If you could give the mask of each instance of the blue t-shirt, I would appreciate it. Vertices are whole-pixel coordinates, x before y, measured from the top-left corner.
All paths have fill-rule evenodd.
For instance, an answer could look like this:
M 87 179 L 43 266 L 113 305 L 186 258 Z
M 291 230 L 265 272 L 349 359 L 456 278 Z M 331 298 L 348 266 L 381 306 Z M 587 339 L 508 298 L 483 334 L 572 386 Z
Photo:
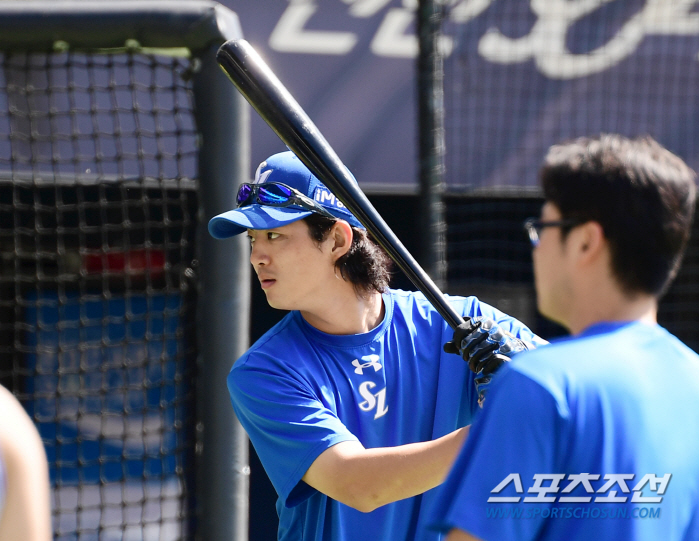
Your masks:
M 459 356 L 443 353 L 443 344 L 452 338 L 452 331 L 422 294 L 392 290 L 383 295 L 385 316 L 381 324 L 370 332 L 356 335 L 329 335 L 309 326 L 298 312 L 292 312 L 255 343 L 235 364 L 228 378 L 228 386 L 236 415 L 246 430 L 278 495 L 279 539 L 311 541 L 402 540 L 436 541 L 442 536 L 425 528 L 423 510 L 435 491 L 383 506 L 370 513 L 361 513 L 320 493 L 300 479 L 320 454 L 333 445 L 346 440 L 358 440 L 367 448 L 385 447 L 432 440 L 469 424 L 478 408 L 473 376 Z M 541 343 L 524 325 L 474 298 L 450 297 L 449 301 L 460 314 L 469 316 L 486 315 L 500 322 L 501 326 L 528 343 Z
M 579 335 L 531 352 L 524 352 L 500 372 L 459 456 L 429 513 L 431 525 L 444 533 L 455 527 L 485 540 L 648 541 L 699 541 L 699 356 L 659 326 L 634 322 L 597 324 Z M 510 498 L 508 503 L 488 499 Z

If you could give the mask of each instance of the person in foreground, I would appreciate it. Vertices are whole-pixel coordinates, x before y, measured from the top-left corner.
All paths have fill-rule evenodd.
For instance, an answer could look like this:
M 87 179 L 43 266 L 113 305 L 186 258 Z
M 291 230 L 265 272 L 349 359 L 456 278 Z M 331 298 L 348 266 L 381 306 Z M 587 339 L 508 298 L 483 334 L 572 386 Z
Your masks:
M 432 489 L 442 482 L 467 433 L 481 394 L 485 368 L 493 361 L 543 342 L 521 323 L 470 296 L 449 298 L 458 313 L 475 318 L 450 351 L 462 353 L 468 364 L 441 349 L 453 332 L 421 294 L 388 289 L 389 259 L 368 236 L 361 224 L 290 151 L 272 156 L 259 166 L 253 184 L 243 184 L 238 195 L 238 208 L 211 219 L 208 230 L 218 239 L 247 232 L 251 245 L 250 260 L 271 307 L 292 311 L 235 362 L 227 381 L 235 413 L 246 430 L 279 497 L 277 504 L 280 540 L 439 540 L 439 534 L 423 529 L 425 504 L 433 497 Z M 480 372 L 478 376 L 469 370 L 470 363 Z
M 52 539 L 48 465 L 44 447 L 37 429 L 17 399 L 5 388 L 0 385 L 0 465 L 0 541 L 48 541 Z
M 493 540 L 698 541 L 699 537 L 699 356 L 656 323 L 658 301 L 677 273 L 689 236 L 695 203 L 695 174 L 679 159 L 650 138 L 631 140 L 613 134 L 551 147 L 540 172 L 545 199 L 540 219 L 525 223 L 532 243 L 537 303 L 542 314 L 568 328 L 572 336 L 535 351 L 523 353 L 500 370 L 483 409 L 429 513 L 432 528 L 448 534 L 448 541 Z

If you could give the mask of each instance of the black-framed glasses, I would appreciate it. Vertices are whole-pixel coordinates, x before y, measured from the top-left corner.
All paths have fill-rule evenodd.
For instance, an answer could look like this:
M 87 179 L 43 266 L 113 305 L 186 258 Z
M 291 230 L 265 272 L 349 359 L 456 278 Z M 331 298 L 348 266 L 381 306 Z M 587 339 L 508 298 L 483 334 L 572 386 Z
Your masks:
M 316 212 L 328 218 L 335 220 L 337 218 L 312 199 L 299 191 L 285 184 L 276 182 L 267 182 L 259 184 L 243 183 L 238 191 L 237 198 L 238 207 L 243 207 L 256 202 L 263 205 L 275 207 L 286 207 L 294 205 L 298 206 L 306 210 Z
M 540 234 L 541 230 L 547 227 L 560 227 L 564 228 L 579 225 L 583 222 L 579 220 L 571 219 L 555 221 L 545 221 L 535 218 L 530 218 L 524 221 L 523 226 L 529 237 L 532 247 L 538 247 L 540 240 Z

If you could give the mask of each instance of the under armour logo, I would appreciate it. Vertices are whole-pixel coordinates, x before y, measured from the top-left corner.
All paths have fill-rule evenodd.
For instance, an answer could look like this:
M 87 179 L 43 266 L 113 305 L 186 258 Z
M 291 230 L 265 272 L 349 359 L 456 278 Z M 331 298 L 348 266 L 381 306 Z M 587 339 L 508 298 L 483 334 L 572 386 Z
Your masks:
M 378 362 L 380 358 L 379 355 L 373 354 L 361 358 L 367 362 L 362 363 L 356 359 L 352 361 L 352 364 L 355 368 L 354 372 L 359 375 L 363 375 L 363 368 L 373 367 L 375 372 L 377 372 L 382 369 L 382 365 Z

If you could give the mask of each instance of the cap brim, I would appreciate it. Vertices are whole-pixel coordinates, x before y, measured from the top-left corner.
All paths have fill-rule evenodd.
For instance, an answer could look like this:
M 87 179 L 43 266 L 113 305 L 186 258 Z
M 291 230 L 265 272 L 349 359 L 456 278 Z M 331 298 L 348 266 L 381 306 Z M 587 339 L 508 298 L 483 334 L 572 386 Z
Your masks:
M 271 229 L 284 226 L 304 218 L 312 214 L 312 211 L 299 210 L 288 207 L 272 207 L 254 204 L 223 213 L 211 219 L 208 224 L 208 230 L 212 237 L 219 239 L 225 239 L 242 233 L 249 229 Z

